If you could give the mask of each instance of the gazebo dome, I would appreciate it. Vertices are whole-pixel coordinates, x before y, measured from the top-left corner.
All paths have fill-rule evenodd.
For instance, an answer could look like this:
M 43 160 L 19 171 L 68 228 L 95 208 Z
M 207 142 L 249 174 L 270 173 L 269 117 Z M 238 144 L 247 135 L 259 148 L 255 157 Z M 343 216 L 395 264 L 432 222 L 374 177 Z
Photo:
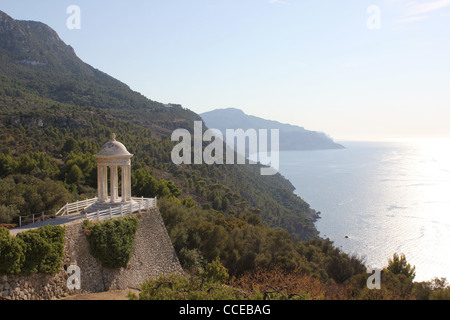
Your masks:
M 132 156 L 132 154 L 130 154 L 126 148 L 122 143 L 115 140 L 115 134 L 113 133 L 111 139 L 112 137 L 112 140 L 104 144 L 102 148 L 98 154 L 95 156 L 100 157 L 107 157 L 126 156 Z

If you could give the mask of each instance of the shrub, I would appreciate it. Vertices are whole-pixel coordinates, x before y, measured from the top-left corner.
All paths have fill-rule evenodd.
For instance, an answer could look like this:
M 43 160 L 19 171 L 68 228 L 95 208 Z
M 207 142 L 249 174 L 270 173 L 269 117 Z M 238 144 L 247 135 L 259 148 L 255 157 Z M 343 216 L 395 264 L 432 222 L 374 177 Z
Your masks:
M 17 235 L 17 241 L 19 241 L 23 249 L 24 255 L 24 261 L 21 268 L 21 274 L 41 273 L 48 274 L 58 273 L 61 266 L 63 255 L 64 257 L 64 240 L 65 228 L 60 226 L 45 226 L 40 228 L 21 233 Z
M 191 197 L 187 197 L 183 199 L 182 202 L 183 205 L 188 208 L 193 208 L 197 206 L 196 202 Z
M 430 296 L 430 300 L 450 300 L 450 287 L 446 287 L 448 288 L 438 289 L 432 292 Z
M 244 299 L 244 295 L 238 289 L 228 286 L 216 281 L 225 279 L 225 274 L 228 275 L 226 268 L 223 267 L 218 259 L 204 267 L 207 272 L 203 272 L 198 276 L 191 276 L 189 279 L 181 275 L 175 275 L 161 276 L 157 279 L 151 279 L 141 285 L 141 291 L 139 295 L 139 300 L 240 300 Z M 138 297 L 130 295 L 130 299 L 137 299 Z
M 117 268 L 126 267 L 131 257 L 133 249 L 135 234 L 139 226 L 139 222 L 138 218 L 131 216 L 114 219 L 104 222 L 96 223 L 92 223 L 87 220 L 84 221 L 83 226 L 88 241 L 90 246 L 90 252 L 95 258 L 99 259 L 104 267 L 109 268 Z
M 9 232 L 6 228 L 0 228 L 0 275 L 19 274 L 21 265 L 24 259 L 23 250 L 16 238 L 11 236 Z
M 6 228 L 0 228 L 0 274 L 5 275 L 17 274 L 26 275 L 34 273 L 54 274 L 59 272 L 64 254 L 64 240 L 65 228 L 60 226 L 47 226 L 21 233 L 15 237 L 11 236 Z
M 229 276 L 227 269 L 222 265 L 218 257 L 217 258 L 206 266 L 204 272 L 203 270 L 202 275 L 207 281 L 214 282 L 224 283 L 228 280 Z
M 195 248 L 196 249 L 188 249 L 184 247 L 179 251 L 178 256 L 179 260 L 184 270 L 188 270 L 193 273 L 197 273 L 202 270 L 203 270 L 204 262 L 204 258 L 199 250 Z
M 12 223 L 14 218 L 17 216 L 19 212 L 15 206 L 16 205 L 10 205 L 6 206 L 2 204 L 1 206 L 0 204 L 0 221 L 6 224 L 8 224 Z
M 326 289 L 318 279 L 305 274 L 299 269 L 288 271 L 282 268 L 277 267 L 272 269 L 258 269 L 255 271 L 247 272 L 238 278 L 233 278 L 230 283 L 231 286 L 238 288 L 245 292 L 247 297 L 257 300 L 321 300 L 325 298 L 326 293 Z

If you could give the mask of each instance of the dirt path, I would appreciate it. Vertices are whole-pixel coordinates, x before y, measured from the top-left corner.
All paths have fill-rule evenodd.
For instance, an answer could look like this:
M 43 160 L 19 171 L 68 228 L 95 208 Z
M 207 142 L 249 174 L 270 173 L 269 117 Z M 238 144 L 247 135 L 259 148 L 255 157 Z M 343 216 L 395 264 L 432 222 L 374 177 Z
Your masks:
M 138 295 L 139 291 L 132 289 L 126 289 L 128 290 L 124 290 L 116 291 L 116 290 L 105 292 L 98 293 L 80 294 L 71 296 L 61 299 L 62 300 L 129 300 L 127 295 L 130 291 Z

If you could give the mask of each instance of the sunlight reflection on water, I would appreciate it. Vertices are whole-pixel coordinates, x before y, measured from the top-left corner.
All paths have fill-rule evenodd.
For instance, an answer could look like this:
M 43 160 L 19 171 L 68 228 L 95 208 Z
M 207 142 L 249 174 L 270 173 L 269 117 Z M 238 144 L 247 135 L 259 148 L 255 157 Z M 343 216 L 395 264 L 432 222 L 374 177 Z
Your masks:
M 384 267 L 395 252 L 405 254 L 408 262 L 416 266 L 416 281 L 429 280 L 437 276 L 450 278 L 450 140 L 420 140 L 420 141 L 396 143 L 371 143 L 353 142 L 343 143 L 348 149 L 338 150 L 298 151 L 280 152 L 280 173 L 287 177 L 296 188 L 296 193 L 322 214 L 316 225 L 322 237 L 328 237 L 346 252 L 356 254 L 365 258 L 367 266 Z

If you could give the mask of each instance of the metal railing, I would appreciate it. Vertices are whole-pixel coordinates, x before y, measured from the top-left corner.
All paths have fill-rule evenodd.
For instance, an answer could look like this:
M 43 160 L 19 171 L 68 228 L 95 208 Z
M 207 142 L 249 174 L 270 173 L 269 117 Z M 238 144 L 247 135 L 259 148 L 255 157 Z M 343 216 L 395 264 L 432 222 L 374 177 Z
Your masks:
M 19 225 L 20 227 L 24 225 L 31 224 L 55 218 L 56 216 L 56 210 L 47 210 L 49 211 L 45 211 L 28 215 L 23 216 L 19 216 Z
M 96 212 L 84 214 L 85 219 L 95 220 L 99 221 L 122 216 L 151 208 L 155 208 L 157 205 L 157 198 L 132 197 L 132 203 L 126 203 L 116 207 L 103 210 L 99 210 Z M 25 216 L 19 216 L 19 227 L 30 224 L 56 218 L 74 213 L 78 213 L 82 212 L 87 208 L 98 201 L 97 197 L 71 203 L 67 203 L 59 211 L 46 211 Z
M 132 214 L 136 212 L 140 212 L 143 210 L 147 210 L 153 208 L 157 206 L 157 198 L 133 198 L 132 199 L 134 202 L 122 204 L 119 206 L 113 208 L 113 207 L 103 210 L 97 210 L 96 212 L 86 213 L 84 214 L 84 218 L 90 220 L 99 221 L 106 220 L 118 217 L 122 217 L 126 215 Z
M 56 214 L 56 216 L 62 216 L 67 215 L 73 213 L 80 212 L 98 201 L 98 200 L 97 196 L 95 198 L 83 200 L 84 201 L 77 201 L 72 203 L 68 203 L 61 208 Z
M 59 210 L 49 210 L 41 212 L 23 216 L 19 216 L 19 227 L 26 225 L 44 221 L 46 220 L 53 219 L 59 216 L 62 216 L 73 213 L 80 212 L 94 203 L 99 199 L 96 196 L 95 198 L 78 201 L 71 203 L 67 203 Z

